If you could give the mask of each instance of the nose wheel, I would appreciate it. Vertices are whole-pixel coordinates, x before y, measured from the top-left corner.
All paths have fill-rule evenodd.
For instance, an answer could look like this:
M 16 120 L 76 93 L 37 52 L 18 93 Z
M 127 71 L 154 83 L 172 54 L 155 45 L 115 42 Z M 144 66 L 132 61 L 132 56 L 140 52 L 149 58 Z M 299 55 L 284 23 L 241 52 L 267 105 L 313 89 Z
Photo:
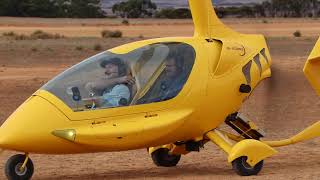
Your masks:
M 158 166 L 167 167 L 173 167 L 177 165 L 180 160 L 181 156 L 182 155 L 172 155 L 170 154 L 168 149 L 164 148 L 160 148 L 151 154 L 152 159 L 154 163 Z
M 9 158 L 7 162 L 6 163 L 5 169 L 5 173 L 8 179 L 11 180 L 27 180 L 31 179 L 32 176 L 34 171 L 34 168 L 32 160 L 28 157 L 28 154 L 24 155 L 20 154 L 18 154 Z
M 253 167 L 249 165 L 246 161 L 247 161 L 247 157 L 243 156 L 238 158 L 232 162 L 233 169 L 235 170 L 238 175 L 243 176 L 249 176 L 256 175 L 261 171 L 263 167 L 263 162 L 265 161 L 260 161 L 258 164 Z

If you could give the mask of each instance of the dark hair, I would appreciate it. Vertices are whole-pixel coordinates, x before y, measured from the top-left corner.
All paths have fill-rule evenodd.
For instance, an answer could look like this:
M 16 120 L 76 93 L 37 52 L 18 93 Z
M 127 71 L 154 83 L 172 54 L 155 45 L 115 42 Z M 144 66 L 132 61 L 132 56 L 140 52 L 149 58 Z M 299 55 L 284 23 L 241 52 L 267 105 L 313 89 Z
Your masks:
M 100 65 L 103 69 L 104 67 L 105 69 L 106 65 L 111 64 L 116 65 L 118 68 L 119 72 L 119 76 L 121 77 L 127 75 L 127 65 L 119 58 L 110 58 L 112 59 L 104 60 L 100 63 Z

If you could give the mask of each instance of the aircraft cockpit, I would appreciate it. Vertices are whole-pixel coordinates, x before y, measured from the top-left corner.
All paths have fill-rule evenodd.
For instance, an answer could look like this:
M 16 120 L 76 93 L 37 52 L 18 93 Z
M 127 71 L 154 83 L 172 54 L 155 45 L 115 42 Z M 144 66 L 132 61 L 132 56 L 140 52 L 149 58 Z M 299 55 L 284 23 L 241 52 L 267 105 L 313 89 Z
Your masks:
M 192 69 L 196 56 L 194 48 L 186 43 L 174 42 L 168 43 L 157 43 L 144 46 L 125 54 L 117 54 L 107 51 L 87 59 L 79 64 L 72 67 L 46 84 L 41 89 L 48 91 L 57 97 L 67 105 L 74 111 L 82 111 L 145 104 L 165 101 L 176 97 L 187 81 Z

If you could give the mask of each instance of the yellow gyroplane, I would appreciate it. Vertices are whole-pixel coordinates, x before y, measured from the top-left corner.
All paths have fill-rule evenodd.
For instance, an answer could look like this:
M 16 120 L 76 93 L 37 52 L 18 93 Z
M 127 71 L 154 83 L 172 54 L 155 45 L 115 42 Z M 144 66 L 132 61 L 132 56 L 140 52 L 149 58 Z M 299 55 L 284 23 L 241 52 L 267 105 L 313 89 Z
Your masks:
M 31 179 L 34 168 L 29 153 L 50 154 L 66 154 L 120 151 L 147 148 L 156 166 L 175 167 L 181 156 L 200 149 L 208 142 L 212 142 L 226 152 L 228 161 L 239 175 L 246 176 L 259 174 L 263 166 L 263 160 L 275 154 L 273 147 L 284 146 L 320 136 L 320 122 L 315 124 L 292 138 L 280 141 L 262 141 L 263 135 L 252 122 L 238 113 L 240 107 L 260 81 L 271 76 L 270 66 L 272 62 L 265 39 L 262 35 L 247 35 L 238 33 L 225 26 L 217 17 L 210 0 L 189 0 L 193 18 L 195 30 L 193 37 L 183 37 L 163 38 L 140 41 L 117 47 L 94 56 L 67 70 L 46 84 L 25 101 L 4 123 L 0 129 L 0 149 L 24 152 L 10 157 L 5 166 L 5 173 L 8 179 Z M 320 77 L 317 73 L 320 66 L 320 43 L 319 41 L 305 67 L 306 76 L 320 95 Z M 232 134 L 218 128 L 225 123 L 239 134 Z

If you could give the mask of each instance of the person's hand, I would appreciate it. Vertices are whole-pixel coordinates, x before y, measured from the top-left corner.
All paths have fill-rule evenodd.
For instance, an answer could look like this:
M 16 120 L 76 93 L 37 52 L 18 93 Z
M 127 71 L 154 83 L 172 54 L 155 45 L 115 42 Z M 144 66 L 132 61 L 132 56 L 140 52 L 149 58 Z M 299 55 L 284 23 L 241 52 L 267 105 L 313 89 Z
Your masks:
M 127 85 L 128 83 L 131 87 L 132 86 L 135 84 L 135 78 L 134 78 L 131 76 L 130 75 L 127 81 Z
M 134 78 L 131 76 L 123 76 L 124 77 L 121 77 L 118 79 L 118 83 L 121 84 L 125 84 L 134 85 L 135 83 L 135 78 Z

